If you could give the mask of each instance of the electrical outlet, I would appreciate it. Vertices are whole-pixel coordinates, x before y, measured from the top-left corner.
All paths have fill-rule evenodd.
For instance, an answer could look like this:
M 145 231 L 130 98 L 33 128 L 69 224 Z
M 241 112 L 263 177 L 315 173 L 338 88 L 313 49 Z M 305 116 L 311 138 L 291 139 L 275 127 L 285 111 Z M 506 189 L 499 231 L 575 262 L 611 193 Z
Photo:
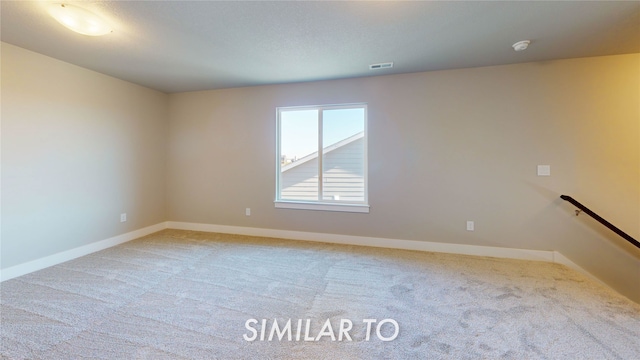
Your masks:
M 126 222 L 127 220 L 127 215 L 126 213 L 122 213 L 120 216 L 120 221 L 122 222 Z
M 245 214 L 246 216 L 250 216 L 251 214 L 251 210 L 250 208 L 246 208 L 245 210 Z
M 474 221 L 467 221 L 466 223 L 466 227 L 467 231 L 474 231 L 475 225 L 474 226 Z

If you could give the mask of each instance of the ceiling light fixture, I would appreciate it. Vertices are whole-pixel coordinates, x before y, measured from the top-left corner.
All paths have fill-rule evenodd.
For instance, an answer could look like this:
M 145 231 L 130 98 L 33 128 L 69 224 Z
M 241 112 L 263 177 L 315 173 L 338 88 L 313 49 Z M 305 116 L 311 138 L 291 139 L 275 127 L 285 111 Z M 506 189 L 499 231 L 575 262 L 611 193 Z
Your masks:
M 528 40 L 525 40 L 517 42 L 516 43 L 512 45 L 513 49 L 518 52 L 521 51 L 523 51 L 527 49 L 530 43 L 530 41 Z
M 50 15 L 63 25 L 73 31 L 84 35 L 93 36 L 100 36 L 112 32 L 111 28 L 104 19 L 89 11 L 79 7 L 67 4 L 54 4 L 50 6 L 49 11 Z

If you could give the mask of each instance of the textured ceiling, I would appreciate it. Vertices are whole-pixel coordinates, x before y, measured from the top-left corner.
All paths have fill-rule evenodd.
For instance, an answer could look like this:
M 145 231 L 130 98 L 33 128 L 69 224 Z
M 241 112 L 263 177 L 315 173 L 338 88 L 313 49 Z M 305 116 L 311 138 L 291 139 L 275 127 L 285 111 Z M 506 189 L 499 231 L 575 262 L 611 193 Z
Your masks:
M 504 2 L 402 2 L 398 1 L 378 2 L 354 1 L 333 2 L 153 1 L 67 1 L 97 13 L 112 23 L 115 32 L 96 38 L 72 33 L 47 15 L 46 1 L 3 1 L 1 5 L 1 40 L 6 42 L 71 63 L 168 93 L 267 84 L 295 82 L 507 64 L 547 60 L 640 52 L 640 1 L 616 2 L 609 1 L 581 2 L 566 1 L 536 2 L 512 1 Z M 368 64 L 394 61 L 394 69 L 370 71 Z M 525 52 L 514 52 L 511 44 L 524 39 L 533 41 Z

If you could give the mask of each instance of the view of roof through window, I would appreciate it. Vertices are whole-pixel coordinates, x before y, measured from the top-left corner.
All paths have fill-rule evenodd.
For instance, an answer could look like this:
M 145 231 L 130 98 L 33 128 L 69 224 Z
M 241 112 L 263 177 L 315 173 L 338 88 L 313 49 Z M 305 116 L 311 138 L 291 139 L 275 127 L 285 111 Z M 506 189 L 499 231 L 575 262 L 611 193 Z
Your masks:
M 284 166 L 317 153 L 318 149 L 319 130 L 318 119 L 318 109 L 306 109 L 304 110 L 293 110 L 283 111 L 281 115 L 281 165 Z M 332 146 L 364 132 L 364 126 L 363 117 L 364 109 L 360 108 L 350 109 L 332 109 L 323 111 L 322 128 L 322 134 L 323 150 Z

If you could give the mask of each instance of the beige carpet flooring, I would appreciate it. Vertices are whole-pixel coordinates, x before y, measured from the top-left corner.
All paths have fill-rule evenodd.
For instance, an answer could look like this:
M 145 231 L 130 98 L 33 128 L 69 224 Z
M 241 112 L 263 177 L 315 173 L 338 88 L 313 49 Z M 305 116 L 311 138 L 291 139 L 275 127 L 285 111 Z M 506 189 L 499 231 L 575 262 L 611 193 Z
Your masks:
M 1 358 L 5 359 L 475 359 L 640 359 L 640 306 L 576 272 L 556 264 L 326 244 L 174 230 L 167 230 L 0 284 Z M 396 320 L 399 331 L 393 340 L 395 328 L 390 320 L 382 324 L 378 337 L 377 324 L 386 318 Z M 275 318 L 283 338 L 278 340 L 279 332 L 267 341 Z M 353 341 L 338 338 L 341 320 L 346 331 Z M 367 342 L 365 319 L 375 319 Z M 266 319 L 265 341 L 261 341 L 261 319 Z M 307 318 L 310 323 L 308 337 L 319 341 L 304 341 Z M 258 324 L 249 324 L 254 333 L 245 326 L 248 319 L 258 319 Z M 284 329 L 290 318 L 292 341 Z M 302 324 L 300 335 L 296 335 L 299 318 Z

